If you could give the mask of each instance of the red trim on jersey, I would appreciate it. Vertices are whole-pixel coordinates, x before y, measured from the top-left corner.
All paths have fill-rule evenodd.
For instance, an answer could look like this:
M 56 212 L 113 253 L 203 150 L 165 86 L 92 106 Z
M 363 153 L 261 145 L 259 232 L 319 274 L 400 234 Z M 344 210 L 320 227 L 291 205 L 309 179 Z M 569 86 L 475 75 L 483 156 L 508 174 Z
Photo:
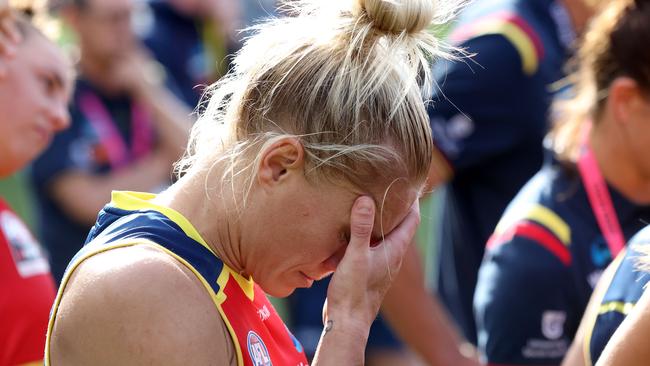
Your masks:
M 565 245 L 547 229 L 535 223 L 528 221 L 521 221 L 516 224 L 502 233 L 496 233 L 491 236 L 487 243 L 487 248 L 491 249 L 511 241 L 516 236 L 518 236 L 529 239 L 541 245 L 560 260 L 564 265 L 569 266 L 572 260 L 569 248 Z

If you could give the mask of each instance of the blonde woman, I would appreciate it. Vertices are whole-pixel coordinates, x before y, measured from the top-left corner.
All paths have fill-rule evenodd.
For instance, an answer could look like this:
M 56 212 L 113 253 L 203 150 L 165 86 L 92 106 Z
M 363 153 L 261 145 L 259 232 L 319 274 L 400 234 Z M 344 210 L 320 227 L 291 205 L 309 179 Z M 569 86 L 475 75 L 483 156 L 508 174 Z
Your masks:
M 307 365 L 302 348 L 285 327 L 263 293 L 282 297 L 335 271 L 323 313 L 325 326 L 314 365 L 362 364 L 368 330 L 419 220 L 417 201 L 427 175 L 432 146 L 429 126 L 420 86 L 429 84 L 427 59 L 440 53 L 435 39 L 423 29 L 448 13 L 433 1 L 312 1 L 296 2 L 290 16 L 261 25 L 234 59 L 234 72 L 216 84 L 192 133 L 185 158 L 178 164 L 179 180 L 160 195 L 114 191 L 112 202 L 103 209 L 86 245 L 68 266 L 52 313 L 46 350 L 46 364 L 85 365 L 163 364 L 168 365 Z

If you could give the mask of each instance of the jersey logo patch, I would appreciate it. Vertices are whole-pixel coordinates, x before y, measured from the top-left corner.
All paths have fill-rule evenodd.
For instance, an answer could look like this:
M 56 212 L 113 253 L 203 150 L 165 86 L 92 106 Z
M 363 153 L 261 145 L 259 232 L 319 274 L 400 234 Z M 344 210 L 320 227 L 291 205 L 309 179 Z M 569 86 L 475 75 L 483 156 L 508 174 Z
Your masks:
M 12 212 L 8 211 L 0 212 L 0 230 L 4 233 L 17 270 L 19 274 L 22 278 L 28 278 L 34 276 L 48 274 L 50 270 L 49 265 L 43 254 L 39 245 L 23 222 Z
M 602 268 L 608 265 L 612 260 L 610 250 L 605 241 L 603 237 L 599 237 L 595 242 L 591 244 L 590 252 L 592 261 L 595 266 Z
M 545 311 L 542 316 L 542 333 L 547 339 L 552 340 L 556 340 L 561 338 L 564 334 L 564 325 L 566 318 L 566 313 L 561 311 Z
M 253 331 L 249 331 L 247 338 L 247 346 L 250 357 L 254 366 L 272 366 L 272 364 L 268 350 L 265 345 L 261 338 Z

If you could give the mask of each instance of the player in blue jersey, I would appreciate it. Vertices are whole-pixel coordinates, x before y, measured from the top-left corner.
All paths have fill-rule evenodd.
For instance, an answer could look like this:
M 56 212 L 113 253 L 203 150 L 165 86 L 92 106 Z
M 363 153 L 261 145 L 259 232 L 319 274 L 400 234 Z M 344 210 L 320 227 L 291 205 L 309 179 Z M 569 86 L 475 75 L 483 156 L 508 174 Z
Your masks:
M 621 263 L 620 267 L 613 274 L 614 278 L 601 301 L 593 301 L 594 309 L 588 308 L 588 314 L 598 314 L 595 324 L 591 323 L 589 315 L 585 318 L 584 327 L 588 339 L 580 339 L 585 341 L 584 359 L 580 359 L 578 347 L 578 342 L 573 345 L 576 347 L 563 365 L 569 366 L 578 365 L 592 365 L 590 361 L 597 360 L 597 366 L 646 366 L 650 357 L 650 350 L 647 346 L 647 341 L 650 334 L 650 293 L 647 289 L 650 266 L 650 252 L 648 244 L 648 230 L 644 230 L 632 241 L 636 244 L 626 250 L 634 253 L 622 259 L 630 263 Z M 608 302 L 608 296 L 626 301 L 625 303 Z M 599 299 L 597 293 L 593 300 Z M 592 334 L 587 333 L 591 330 Z
M 477 0 L 471 2 L 450 30 L 451 40 L 475 56 L 464 62 L 441 61 L 435 65 L 436 90 L 428 110 L 435 144 L 434 165 L 429 180 L 431 186 L 445 185 L 440 189 L 441 209 L 436 224 L 441 230 L 435 234 L 441 250 L 437 257 L 438 279 L 437 288 L 440 298 L 465 337 L 472 343 L 477 342 L 472 304 L 477 275 L 486 243 L 505 208 L 519 190 L 541 167 L 543 159 L 542 139 L 548 128 L 549 108 L 555 89 L 552 84 L 564 76 L 563 65 L 570 54 L 574 38 L 580 34 L 592 12 L 583 0 Z M 454 350 L 454 342 L 438 342 L 433 346 L 429 335 L 439 333 L 444 314 L 433 297 L 424 294 L 425 287 L 421 270 L 417 271 L 418 253 L 409 253 L 404 272 L 397 280 L 385 300 L 382 313 L 401 337 L 431 364 L 458 365 L 463 361 L 442 357 Z M 402 300 L 407 296 L 412 299 L 409 307 L 404 306 Z
M 603 271 L 630 238 L 650 221 L 650 159 L 646 152 L 650 139 L 650 126 L 647 119 L 650 111 L 650 54 L 638 51 L 638 45 L 650 41 L 648 6 L 645 1 L 621 0 L 607 3 L 601 14 L 591 23 L 578 54 L 579 68 L 573 97 L 558 104 L 559 120 L 550 138 L 555 155 L 526 185 L 509 206 L 489 241 L 480 272 L 474 300 L 480 350 L 488 364 L 511 365 L 537 364 L 552 365 L 560 364 L 575 334 L 593 289 Z
M 83 244 L 89 230 L 95 221 L 97 213 L 109 198 L 111 189 L 160 190 L 170 185 L 171 163 L 181 156 L 191 125 L 191 110 L 166 89 L 163 78 L 155 72 L 155 63 L 140 48 L 130 22 L 135 6 L 134 0 L 66 0 L 59 3 L 60 14 L 78 38 L 80 57 L 77 66 L 79 72 L 75 81 L 75 89 L 70 106 L 71 127 L 56 137 L 46 151 L 33 164 L 31 172 L 36 198 L 40 237 L 51 254 L 50 263 L 56 282 L 60 281 L 67 264 Z
M 595 364 L 599 361 L 604 349 L 614 334 L 634 308 L 644 293 L 650 276 L 643 268 L 642 258 L 647 254 L 650 247 L 650 227 L 646 227 L 633 237 L 628 246 L 612 263 L 604 273 L 593 294 L 571 348 L 563 362 L 563 366 L 590 366 Z
M 100 214 L 86 245 L 68 267 L 52 314 L 46 351 L 46 364 L 124 365 L 129 364 L 202 365 L 305 365 L 303 349 L 283 326 L 277 326 L 277 315 L 263 295 L 285 296 L 334 272 L 328 291 L 328 300 L 323 312 L 325 326 L 314 365 L 362 365 L 369 328 L 415 231 L 419 217 L 417 201 L 429 171 L 432 142 L 421 85 L 428 85 L 428 60 L 439 55 L 438 39 L 423 30 L 448 12 L 427 0 L 356 0 L 329 2 L 311 0 L 296 2 L 291 15 L 260 26 L 235 58 L 233 72 L 216 84 L 199 119 L 193 128 L 186 156 L 179 164 L 179 180 L 161 194 L 113 193 L 114 200 Z

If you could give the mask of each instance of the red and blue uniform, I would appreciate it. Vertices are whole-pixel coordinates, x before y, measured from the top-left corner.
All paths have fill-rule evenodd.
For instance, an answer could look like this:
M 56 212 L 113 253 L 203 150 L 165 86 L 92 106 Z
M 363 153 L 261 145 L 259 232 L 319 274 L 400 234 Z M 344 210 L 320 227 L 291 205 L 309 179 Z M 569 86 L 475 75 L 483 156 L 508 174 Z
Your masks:
M 594 287 L 603 271 L 612 260 L 610 249 L 601 231 L 580 175 L 575 165 L 554 162 L 543 167 L 524 187 L 508 207 L 487 245 L 486 254 L 480 270 L 474 301 L 480 351 L 489 365 L 559 365 L 574 337 Z M 650 207 L 635 205 L 610 186 L 606 186 L 625 242 L 645 226 L 650 218 Z
M 213 252 L 187 219 L 174 210 L 154 204 L 150 201 L 156 196 L 151 194 L 127 192 L 114 192 L 112 202 L 103 209 L 88 237 L 88 243 L 73 259 L 67 269 L 53 309 L 48 332 L 48 344 L 46 350 L 46 365 L 49 364 L 49 339 L 61 298 L 68 280 L 78 265 L 86 259 L 99 253 L 116 248 L 143 244 L 153 246 L 176 259 L 194 273 L 212 299 L 219 314 L 226 324 L 237 355 L 237 364 L 241 366 L 257 366 L 286 365 L 307 366 L 307 361 L 301 345 L 288 330 L 260 287 L 251 279 L 246 279 L 225 265 Z
M 642 296 L 650 279 L 650 274 L 639 269 L 640 259 L 648 255 L 635 250 L 642 246 L 647 247 L 650 243 L 650 227 L 646 227 L 632 238 L 625 252 L 621 253 L 613 264 L 614 273 L 608 284 L 603 284 L 607 288 L 602 297 L 596 300 L 600 305 L 593 323 L 589 324 L 588 330 L 585 332 L 584 353 L 585 364 L 591 366 L 597 362 L 606 345 L 614 333 Z
M 568 15 L 561 1 L 543 0 L 476 0 L 465 9 L 449 35 L 452 42 L 475 56 L 463 62 L 442 60 L 434 65 L 436 88 L 428 111 L 437 152 L 437 167 L 448 170 L 451 180 L 441 191 L 441 213 L 439 221 L 438 290 L 441 299 L 468 340 L 477 342 L 472 309 L 472 299 L 485 244 L 507 205 L 522 187 L 542 166 L 544 155 L 542 141 L 548 127 L 548 112 L 554 93 L 550 85 L 563 77 L 563 66 L 570 53 L 569 49 L 574 37 Z
M 56 291 L 47 260 L 38 244 L 26 226 L 4 201 L 0 198 L 0 288 L 2 292 L 0 299 L 0 365 L 37 365 L 42 363 L 45 340 L 44 335 L 46 331 L 49 311 L 54 300 Z

